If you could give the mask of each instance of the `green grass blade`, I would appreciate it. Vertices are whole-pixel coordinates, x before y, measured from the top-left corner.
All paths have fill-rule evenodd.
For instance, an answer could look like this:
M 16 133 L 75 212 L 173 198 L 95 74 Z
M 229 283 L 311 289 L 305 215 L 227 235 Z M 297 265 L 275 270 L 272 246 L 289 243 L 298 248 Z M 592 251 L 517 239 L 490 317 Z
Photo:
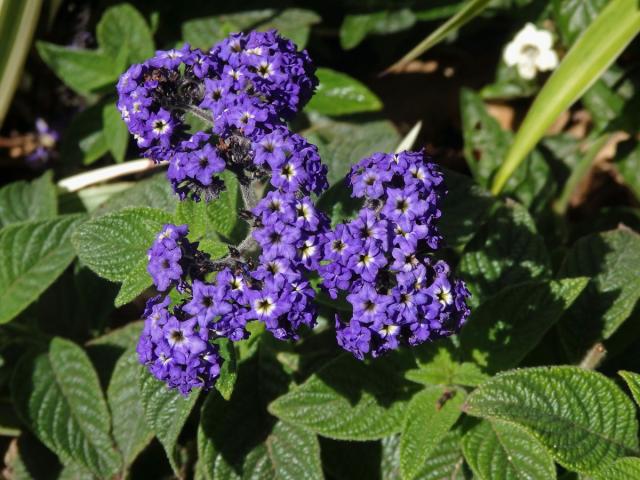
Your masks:
M 640 7 L 637 0 L 612 0 L 578 39 L 549 79 L 534 101 L 493 181 L 492 192 L 497 195 L 502 189 L 507 181 L 557 117 L 581 96 L 615 60 L 640 30 Z
M 23 65 L 32 43 L 32 38 L 38 22 L 42 4 L 42 0 L 0 0 L 0 86 L 0 126 L 1 127 L 22 73 Z
M 424 53 L 429 49 L 440 42 L 450 34 L 458 29 L 479 14 L 485 9 L 491 0 L 471 0 L 461 8 L 462 9 L 434 31 L 415 47 L 397 62 L 387 69 L 386 72 L 394 71 L 405 65 Z

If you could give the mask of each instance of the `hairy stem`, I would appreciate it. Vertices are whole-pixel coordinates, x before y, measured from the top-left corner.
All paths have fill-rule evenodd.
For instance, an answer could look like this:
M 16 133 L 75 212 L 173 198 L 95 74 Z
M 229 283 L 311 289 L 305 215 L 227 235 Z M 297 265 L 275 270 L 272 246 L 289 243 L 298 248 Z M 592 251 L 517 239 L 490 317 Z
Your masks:
M 586 354 L 580 363 L 580 367 L 585 369 L 594 370 L 599 366 L 604 359 L 607 352 L 605 346 L 600 342 L 596 342 Z

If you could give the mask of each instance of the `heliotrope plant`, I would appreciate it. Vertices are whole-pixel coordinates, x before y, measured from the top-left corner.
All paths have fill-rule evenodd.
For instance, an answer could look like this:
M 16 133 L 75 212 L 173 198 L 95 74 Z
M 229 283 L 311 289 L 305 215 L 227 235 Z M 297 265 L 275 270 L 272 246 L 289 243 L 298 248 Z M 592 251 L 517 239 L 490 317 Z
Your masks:
M 421 152 L 379 153 L 357 163 L 347 178 L 355 198 L 363 198 L 365 203 L 355 219 L 331 229 L 327 216 L 317 209 L 313 197 L 328 189 L 327 168 L 322 164 L 317 147 L 289 129 L 286 122 L 305 106 L 318 82 L 309 55 L 273 31 L 234 34 L 205 52 L 185 46 L 178 50 L 158 51 L 153 58 L 130 67 L 118 81 L 119 110 L 145 156 L 169 163 L 167 178 L 181 199 L 212 201 L 226 188 L 219 174 L 226 170 L 237 176 L 244 204 L 241 214 L 250 227 L 248 236 L 222 258 L 213 259 L 188 238 L 188 225 L 165 225 L 149 250 L 149 272 L 160 295 L 149 300 L 144 314 L 145 326 L 137 348 L 140 361 L 147 365 L 152 374 L 186 395 L 195 387 L 211 388 L 219 375 L 222 359 L 213 340 L 224 337 L 236 342 L 248 337 L 247 322 L 258 321 L 279 340 L 298 339 L 301 326 L 313 328 L 317 320 L 316 293 L 309 280 L 312 273 L 321 275 L 321 287 L 332 297 L 345 296 L 354 309 L 350 319 L 336 317 L 337 344 L 363 360 L 368 353 L 375 357 L 404 345 L 415 345 L 457 332 L 470 312 L 464 301 L 469 295 L 462 281 L 451 279 L 448 264 L 432 257 L 442 241 L 436 225 L 440 213 L 439 203 L 446 192 L 441 172 Z M 189 119 L 206 123 L 206 129 L 193 131 Z M 256 197 L 257 186 L 267 187 L 262 199 Z M 176 301 L 168 292 L 174 287 L 179 294 Z

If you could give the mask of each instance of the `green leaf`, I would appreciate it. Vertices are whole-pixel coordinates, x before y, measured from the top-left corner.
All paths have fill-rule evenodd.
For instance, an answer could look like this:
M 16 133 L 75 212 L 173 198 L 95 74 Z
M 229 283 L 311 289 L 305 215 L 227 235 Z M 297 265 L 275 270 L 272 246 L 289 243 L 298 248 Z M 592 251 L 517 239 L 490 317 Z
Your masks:
M 184 39 L 194 47 L 208 50 L 217 42 L 223 39 L 233 32 L 243 31 L 247 32 L 252 30 L 263 31 L 271 29 L 277 29 L 281 35 L 291 39 L 300 49 L 306 45 L 311 26 L 320 22 L 321 18 L 314 12 L 310 10 L 297 8 L 248 10 L 242 12 L 223 14 L 217 16 L 190 20 L 182 24 L 182 34 Z
M 237 374 L 236 354 L 234 345 L 231 340 L 225 338 L 221 338 L 215 342 L 219 347 L 219 352 L 223 360 L 222 366 L 220 370 L 220 375 L 215 384 L 215 387 L 225 400 L 230 400 L 236 382 Z
M 362 83 L 346 74 L 326 68 L 320 68 L 315 72 L 319 80 L 319 84 L 314 95 L 307 106 L 308 109 L 313 110 L 321 114 L 338 116 L 348 114 L 377 111 L 383 107 L 379 98 Z
M 631 315 L 640 297 L 640 236 L 627 228 L 588 236 L 577 241 L 567 255 L 560 269 L 558 277 L 588 276 L 593 277 L 584 291 L 563 317 L 559 324 L 561 339 L 571 357 L 577 360 L 597 341 L 610 338 Z
M 118 110 L 114 104 L 106 104 L 103 108 L 102 114 L 103 128 L 102 133 L 109 150 L 117 162 L 122 162 L 124 161 L 129 139 L 129 133 L 126 125 L 122 119 Z
M 611 0 L 575 43 L 535 99 L 519 129 L 502 165 L 493 180 L 492 191 L 497 194 L 502 190 L 507 181 L 557 117 L 583 94 L 615 60 L 640 30 L 640 7 L 636 0 Z
M 527 429 L 554 457 L 557 462 L 569 469 L 582 473 L 589 473 L 597 470 L 600 466 L 621 456 L 638 454 L 638 427 L 634 405 L 613 382 L 601 374 L 576 367 L 541 367 L 511 371 L 497 376 L 482 385 L 467 398 L 465 411 L 472 415 L 492 419 L 499 419 L 515 423 Z
M 110 432 L 110 415 L 95 371 L 85 352 L 77 345 L 67 340 L 55 337 L 50 343 L 48 352 L 35 356 L 27 356 L 17 366 L 12 383 L 12 396 L 20 417 L 31 428 L 41 441 L 57 454 L 65 463 L 74 462 L 81 464 L 99 477 L 106 478 L 115 473 L 120 464 L 119 454 L 114 450 Z
M 0 92 L 0 128 L 1 128 L 19 82 L 22 77 L 23 66 L 32 44 L 33 36 L 37 26 L 43 0 L 10 0 L 2 3 L 0 10 L 0 84 L 2 88 Z
M 269 405 L 269 412 L 285 421 L 330 438 L 360 441 L 378 439 L 399 431 L 402 427 L 401 423 L 410 390 L 398 375 L 395 367 L 387 358 L 368 365 L 351 357 L 343 356 L 323 367 L 303 384 L 295 388 Z
M 326 120 L 320 120 L 310 129 L 310 133 L 301 132 L 312 143 L 318 146 L 320 156 L 328 167 L 328 179 L 331 184 L 339 182 L 347 173 L 352 165 L 361 159 L 376 152 L 383 151 L 392 152 L 401 139 L 391 122 L 384 120 L 376 120 L 359 123 Z
M 469 0 L 457 13 L 440 26 L 409 52 L 392 66 L 387 69 L 387 72 L 398 69 L 415 59 L 456 31 L 483 11 L 488 5 L 490 0 Z
M 126 60 L 127 64 L 140 63 L 153 56 L 155 51 L 153 37 L 148 25 L 143 16 L 131 5 L 127 3 L 122 3 L 109 8 L 104 12 L 96 28 L 96 35 L 98 43 L 105 52 L 113 58 L 117 58 L 122 50 L 126 48 L 127 54 Z
M 554 0 L 551 2 L 552 8 L 552 12 L 558 29 L 565 45 L 572 45 L 581 33 L 582 34 L 593 21 L 601 10 L 607 4 L 607 0 Z
M 513 202 L 509 202 L 496 209 L 470 242 L 466 245 L 458 267 L 459 272 L 467 282 L 472 295 L 472 304 L 477 305 L 506 287 L 519 283 L 533 280 L 549 278 L 551 269 L 550 260 L 542 237 L 536 233 L 535 224 L 526 209 L 522 206 Z
M 87 165 L 93 163 L 104 155 L 110 150 L 104 135 L 103 126 L 102 105 L 98 104 L 90 107 L 74 116 L 69 126 L 64 132 L 60 146 L 60 157 L 68 164 L 74 165 L 81 163 Z
M 462 350 L 487 371 L 494 372 L 514 367 L 542 340 L 545 334 L 573 304 L 587 286 L 589 278 L 568 278 L 557 281 L 533 282 L 510 287 L 483 303 L 473 311 L 467 323 L 462 330 L 459 337 Z
M 640 478 L 640 459 L 636 457 L 626 457 L 615 460 L 616 461 L 605 466 L 601 469 L 595 472 L 593 476 L 594 480 L 628 480 L 638 478 Z
M 631 391 L 631 394 L 638 405 L 640 406 L 640 374 L 631 372 L 626 372 L 623 370 L 618 373 L 624 380 Z
M 320 461 L 320 450 L 317 437 L 306 430 L 280 421 L 275 426 L 265 442 L 265 458 L 269 463 L 268 467 L 269 478 L 280 479 L 316 479 L 320 480 L 324 478 Z
M 482 383 L 488 378 L 475 363 L 466 362 L 462 363 L 455 362 L 452 358 L 451 353 L 445 348 L 438 348 L 435 354 L 427 361 L 420 361 L 419 365 L 419 369 L 408 370 L 405 375 L 408 380 L 425 385 L 432 385 L 451 386 L 455 385 L 466 386 L 476 386 Z
M 50 218 L 56 216 L 57 212 L 57 201 L 56 188 L 52 181 L 53 177 L 52 170 L 49 170 L 40 177 L 30 182 L 22 181 L 14 182 L 0 188 L 0 227 L 14 223 L 31 220 L 37 220 Z
M 76 215 L 66 215 L 50 220 L 44 220 L 14 224 L 0 230 L 0 251 L 4 253 L 0 266 L 0 324 L 8 322 L 22 311 L 53 283 L 69 265 L 76 256 L 69 237 L 83 218 Z
M 621 156 L 616 158 L 615 166 L 622 177 L 626 185 L 634 194 L 636 198 L 640 200 L 640 145 L 636 145 L 634 148 L 626 152 Z
M 145 290 L 151 286 L 152 282 L 147 270 L 147 266 L 148 262 L 146 258 L 142 258 L 122 280 L 122 284 L 114 301 L 114 305 L 118 307 L 122 306 L 132 301 L 140 295 Z
M 129 466 L 150 442 L 154 435 L 147 425 L 143 406 L 141 401 L 138 383 L 143 367 L 139 363 L 135 348 L 130 348 L 120 358 L 116 364 L 107 391 L 107 397 L 109 408 L 112 414 L 113 428 L 113 435 L 117 446 L 123 457 L 124 465 L 123 472 Z
M 529 97 L 535 94 L 539 88 L 538 83 L 535 79 L 531 80 L 523 79 L 518 73 L 516 68 L 507 66 L 504 61 L 500 61 L 497 68 L 495 81 L 491 84 L 484 86 L 480 92 L 482 99 L 495 99 L 506 100 Z
M 72 241 L 82 262 L 102 277 L 112 281 L 122 281 L 130 275 L 132 271 L 146 269 L 146 262 L 143 266 L 142 259 L 146 259 L 147 251 L 164 224 L 171 222 L 171 216 L 165 212 L 159 210 L 143 207 L 134 207 L 105 215 L 88 221 L 79 228 L 73 236 Z
M 461 436 L 460 429 L 456 429 L 448 432 L 433 449 L 428 456 L 421 470 L 414 480 L 464 480 L 468 478 L 463 467 L 464 461 L 461 448 Z
M 410 28 L 415 24 L 416 20 L 415 14 L 409 8 L 404 8 L 397 10 L 387 10 L 370 13 L 354 14 L 346 14 L 340 29 L 340 41 L 342 48 L 346 50 L 353 49 L 362 42 L 365 38 L 371 34 L 376 34 L 381 35 L 399 32 Z
M 241 204 L 239 186 L 236 177 L 227 170 L 220 175 L 225 184 L 226 188 L 220 195 L 218 199 L 206 204 L 206 213 L 208 225 L 225 240 L 229 240 L 233 243 L 239 243 L 244 237 L 246 229 L 244 222 L 240 221 L 237 214 Z
M 420 392 L 413 397 L 407 408 L 400 446 L 400 462 L 402 478 L 413 479 L 418 474 L 426 459 L 458 419 L 461 413 L 460 408 L 464 400 L 464 393 L 460 390 L 450 390 L 436 387 Z
M 497 420 L 483 421 L 466 433 L 463 439 L 463 448 L 464 456 L 476 476 L 480 480 L 518 480 L 523 478 L 552 480 L 556 478 L 556 469 L 552 458 L 549 454 L 532 435 L 525 430 L 513 424 Z
M 158 439 L 164 448 L 174 473 L 179 474 L 179 467 L 177 449 L 177 441 L 181 431 L 198 399 L 200 390 L 194 391 L 187 398 L 174 390 L 170 390 L 165 383 L 155 378 L 145 369 L 141 369 L 139 379 L 139 392 L 145 414 L 145 418 L 148 426 Z
M 108 85 L 113 84 L 124 70 L 125 66 L 124 58 L 115 59 L 105 52 L 98 50 L 88 50 L 74 49 L 45 42 L 39 41 L 36 44 L 38 52 L 43 60 L 66 85 L 82 95 L 86 95 Z
M 95 211 L 95 216 L 99 216 L 108 213 L 136 206 L 148 207 L 165 211 L 172 214 L 175 212 L 178 201 L 172 190 L 165 173 L 159 173 L 149 178 L 136 183 L 136 184 L 118 195 L 111 198 Z

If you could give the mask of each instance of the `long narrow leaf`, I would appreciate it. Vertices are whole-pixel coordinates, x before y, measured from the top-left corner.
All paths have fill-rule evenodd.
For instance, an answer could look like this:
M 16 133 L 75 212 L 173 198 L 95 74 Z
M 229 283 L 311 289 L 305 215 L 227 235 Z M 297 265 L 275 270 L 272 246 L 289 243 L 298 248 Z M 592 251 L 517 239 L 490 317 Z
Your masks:
M 0 0 L 0 86 L 0 129 L 17 86 L 18 81 L 21 76 L 24 62 L 31 45 L 34 32 L 38 22 L 42 4 L 42 0 Z
M 579 38 L 535 99 L 493 181 L 492 192 L 497 195 L 502 189 L 507 181 L 557 117 L 561 113 L 582 96 L 585 92 L 616 59 L 640 30 L 640 6 L 637 0 L 612 0 Z
M 386 72 L 395 71 L 418 57 L 452 33 L 468 22 L 483 11 L 490 2 L 490 0 L 470 0 L 462 9 L 434 31 L 415 47 L 397 62 L 387 69 Z

